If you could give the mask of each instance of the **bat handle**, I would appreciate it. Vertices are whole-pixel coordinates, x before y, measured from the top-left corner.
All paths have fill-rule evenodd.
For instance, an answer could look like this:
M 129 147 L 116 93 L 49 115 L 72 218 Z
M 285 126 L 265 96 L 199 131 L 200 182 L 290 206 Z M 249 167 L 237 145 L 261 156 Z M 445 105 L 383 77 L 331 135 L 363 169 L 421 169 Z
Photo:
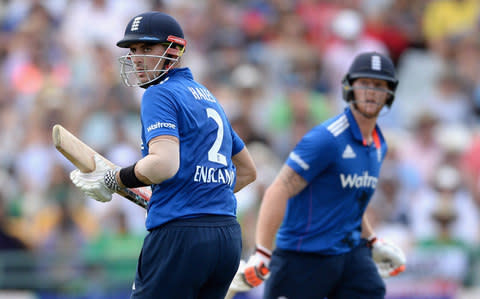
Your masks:
M 233 296 L 235 296 L 237 292 L 231 289 L 229 289 L 225 297 L 225 299 L 231 299 L 235 297 Z
M 131 201 L 140 206 L 146 209 L 147 209 L 148 203 L 148 202 L 145 196 L 147 195 L 140 193 L 134 191 L 134 190 L 126 188 L 122 188 L 119 193 Z

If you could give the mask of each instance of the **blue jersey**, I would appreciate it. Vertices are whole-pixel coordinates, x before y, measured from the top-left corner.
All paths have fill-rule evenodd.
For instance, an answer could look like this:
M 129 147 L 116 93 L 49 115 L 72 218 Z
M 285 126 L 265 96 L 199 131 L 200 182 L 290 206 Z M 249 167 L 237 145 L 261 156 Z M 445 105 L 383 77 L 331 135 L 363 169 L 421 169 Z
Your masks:
M 282 249 L 331 255 L 344 253 L 349 251 L 360 242 L 362 216 L 375 190 L 381 166 L 387 150 L 387 145 L 377 125 L 373 133 L 374 142 L 370 145 L 366 145 L 350 108 L 346 108 L 344 112 L 309 131 L 296 146 L 285 163 L 308 182 L 306 188 L 296 195 L 288 200 L 286 214 L 277 235 L 276 246 Z
M 219 215 L 236 215 L 236 201 L 233 191 L 236 180 L 236 169 L 232 162 L 231 157 L 243 149 L 244 143 L 233 130 L 221 106 L 213 95 L 203 86 L 195 81 L 188 67 L 169 70 L 166 76 L 159 84 L 151 86 L 144 93 L 141 106 L 142 136 L 142 153 L 145 157 L 148 153 L 148 143 L 152 138 L 162 135 L 169 135 L 177 137 L 180 142 L 180 164 L 179 169 L 175 176 L 158 184 L 152 186 L 152 196 L 148 206 L 148 214 L 145 227 L 149 230 L 177 218 L 188 218 L 206 214 Z

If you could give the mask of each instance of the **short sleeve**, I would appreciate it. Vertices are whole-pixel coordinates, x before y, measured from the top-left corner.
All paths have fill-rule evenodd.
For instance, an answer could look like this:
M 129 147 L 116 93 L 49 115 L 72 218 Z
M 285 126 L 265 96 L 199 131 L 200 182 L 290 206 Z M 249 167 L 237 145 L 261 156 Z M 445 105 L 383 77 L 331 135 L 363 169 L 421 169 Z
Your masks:
M 233 156 L 239 153 L 245 146 L 245 145 L 243 141 L 233 129 L 233 128 L 231 129 L 232 133 L 232 156 Z
M 287 158 L 286 164 L 306 180 L 309 182 L 328 167 L 335 159 L 337 151 L 335 137 L 322 126 L 317 126 L 306 134 L 299 142 Z
M 178 126 L 177 109 L 173 96 L 169 92 L 160 92 L 156 89 L 149 88 L 145 92 L 142 99 L 141 112 L 141 117 L 145 135 L 145 139 L 147 143 L 155 137 L 162 135 L 171 135 L 179 138 Z

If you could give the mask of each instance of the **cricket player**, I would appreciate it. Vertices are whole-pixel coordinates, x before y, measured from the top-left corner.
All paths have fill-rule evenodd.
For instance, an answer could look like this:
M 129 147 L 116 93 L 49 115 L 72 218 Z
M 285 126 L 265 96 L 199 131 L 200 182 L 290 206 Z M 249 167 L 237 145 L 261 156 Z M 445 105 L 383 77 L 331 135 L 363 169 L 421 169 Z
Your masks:
M 348 104 L 344 112 L 309 131 L 293 149 L 277 177 L 265 193 L 261 205 L 256 230 L 256 252 L 240 270 L 246 284 L 251 287 L 259 285 L 266 279 L 264 298 L 314 299 L 379 299 L 385 297 L 385 286 L 381 277 L 393 276 L 404 270 L 405 258 L 403 252 L 391 243 L 377 239 L 364 213 L 376 188 L 381 166 L 387 151 L 387 145 L 376 122 L 380 112 L 385 106 L 390 107 L 394 100 L 395 91 L 398 83 L 392 61 L 382 54 L 371 52 L 359 55 L 355 58 L 342 82 L 344 98 Z
M 234 193 L 256 179 L 256 168 L 244 143 L 234 131 L 221 106 L 213 94 L 206 88 L 194 80 L 190 69 L 180 67 L 180 59 L 185 51 L 186 43 L 182 29 L 174 18 L 162 12 L 147 12 L 132 18 L 126 28 L 123 39 L 116 46 L 128 49 L 128 54 L 120 58 L 121 76 L 127 86 L 138 86 L 145 89 L 141 102 L 142 150 L 143 158 L 131 166 L 112 170 L 96 157 L 96 171 L 86 174 L 76 170 L 71 173 L 71 180 L 89 196 L 101 202 L 111 201 L 112 192 L 120 187 L 132 188 L 151 185 L 152 195 L 148 205 L 146 227 L 149 232 L 145 238 L 138 262 L 131 298 L 223 299 L 238 267 L 241 255 L 241 230 L 236 218 L 236 200 Z

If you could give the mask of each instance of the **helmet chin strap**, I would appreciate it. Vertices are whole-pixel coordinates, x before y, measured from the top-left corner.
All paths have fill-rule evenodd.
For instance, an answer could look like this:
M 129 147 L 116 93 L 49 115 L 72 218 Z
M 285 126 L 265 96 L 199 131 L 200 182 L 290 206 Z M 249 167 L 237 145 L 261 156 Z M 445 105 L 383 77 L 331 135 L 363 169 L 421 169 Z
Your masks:
M 175 59 L 177 60 L 162 59 L 164 60 L 159 62 L 160 67 L 157 66 L 156 68 L 160 68 L 159 72 L 161 72 L 161 73 L 151 81 L 147 83 L 138 85 L 140 87 L 144 89 L 148 88 L 150 86 L 155 85 L 162 81 L 165 77 L 165 76 L 170 70 L 174 68 L 175 65 L 179 62 L 179 58 Z M 165 68 L 166 69 L 163 73 L 162 72 Z
M 154 79 L 154 80 L 147 83 L 138 85 L 138 87 L 145 89 L 146 89 L 151 86 L 154 85 L 158 84 L 162 79 L 163 76 L 159 76 Z

